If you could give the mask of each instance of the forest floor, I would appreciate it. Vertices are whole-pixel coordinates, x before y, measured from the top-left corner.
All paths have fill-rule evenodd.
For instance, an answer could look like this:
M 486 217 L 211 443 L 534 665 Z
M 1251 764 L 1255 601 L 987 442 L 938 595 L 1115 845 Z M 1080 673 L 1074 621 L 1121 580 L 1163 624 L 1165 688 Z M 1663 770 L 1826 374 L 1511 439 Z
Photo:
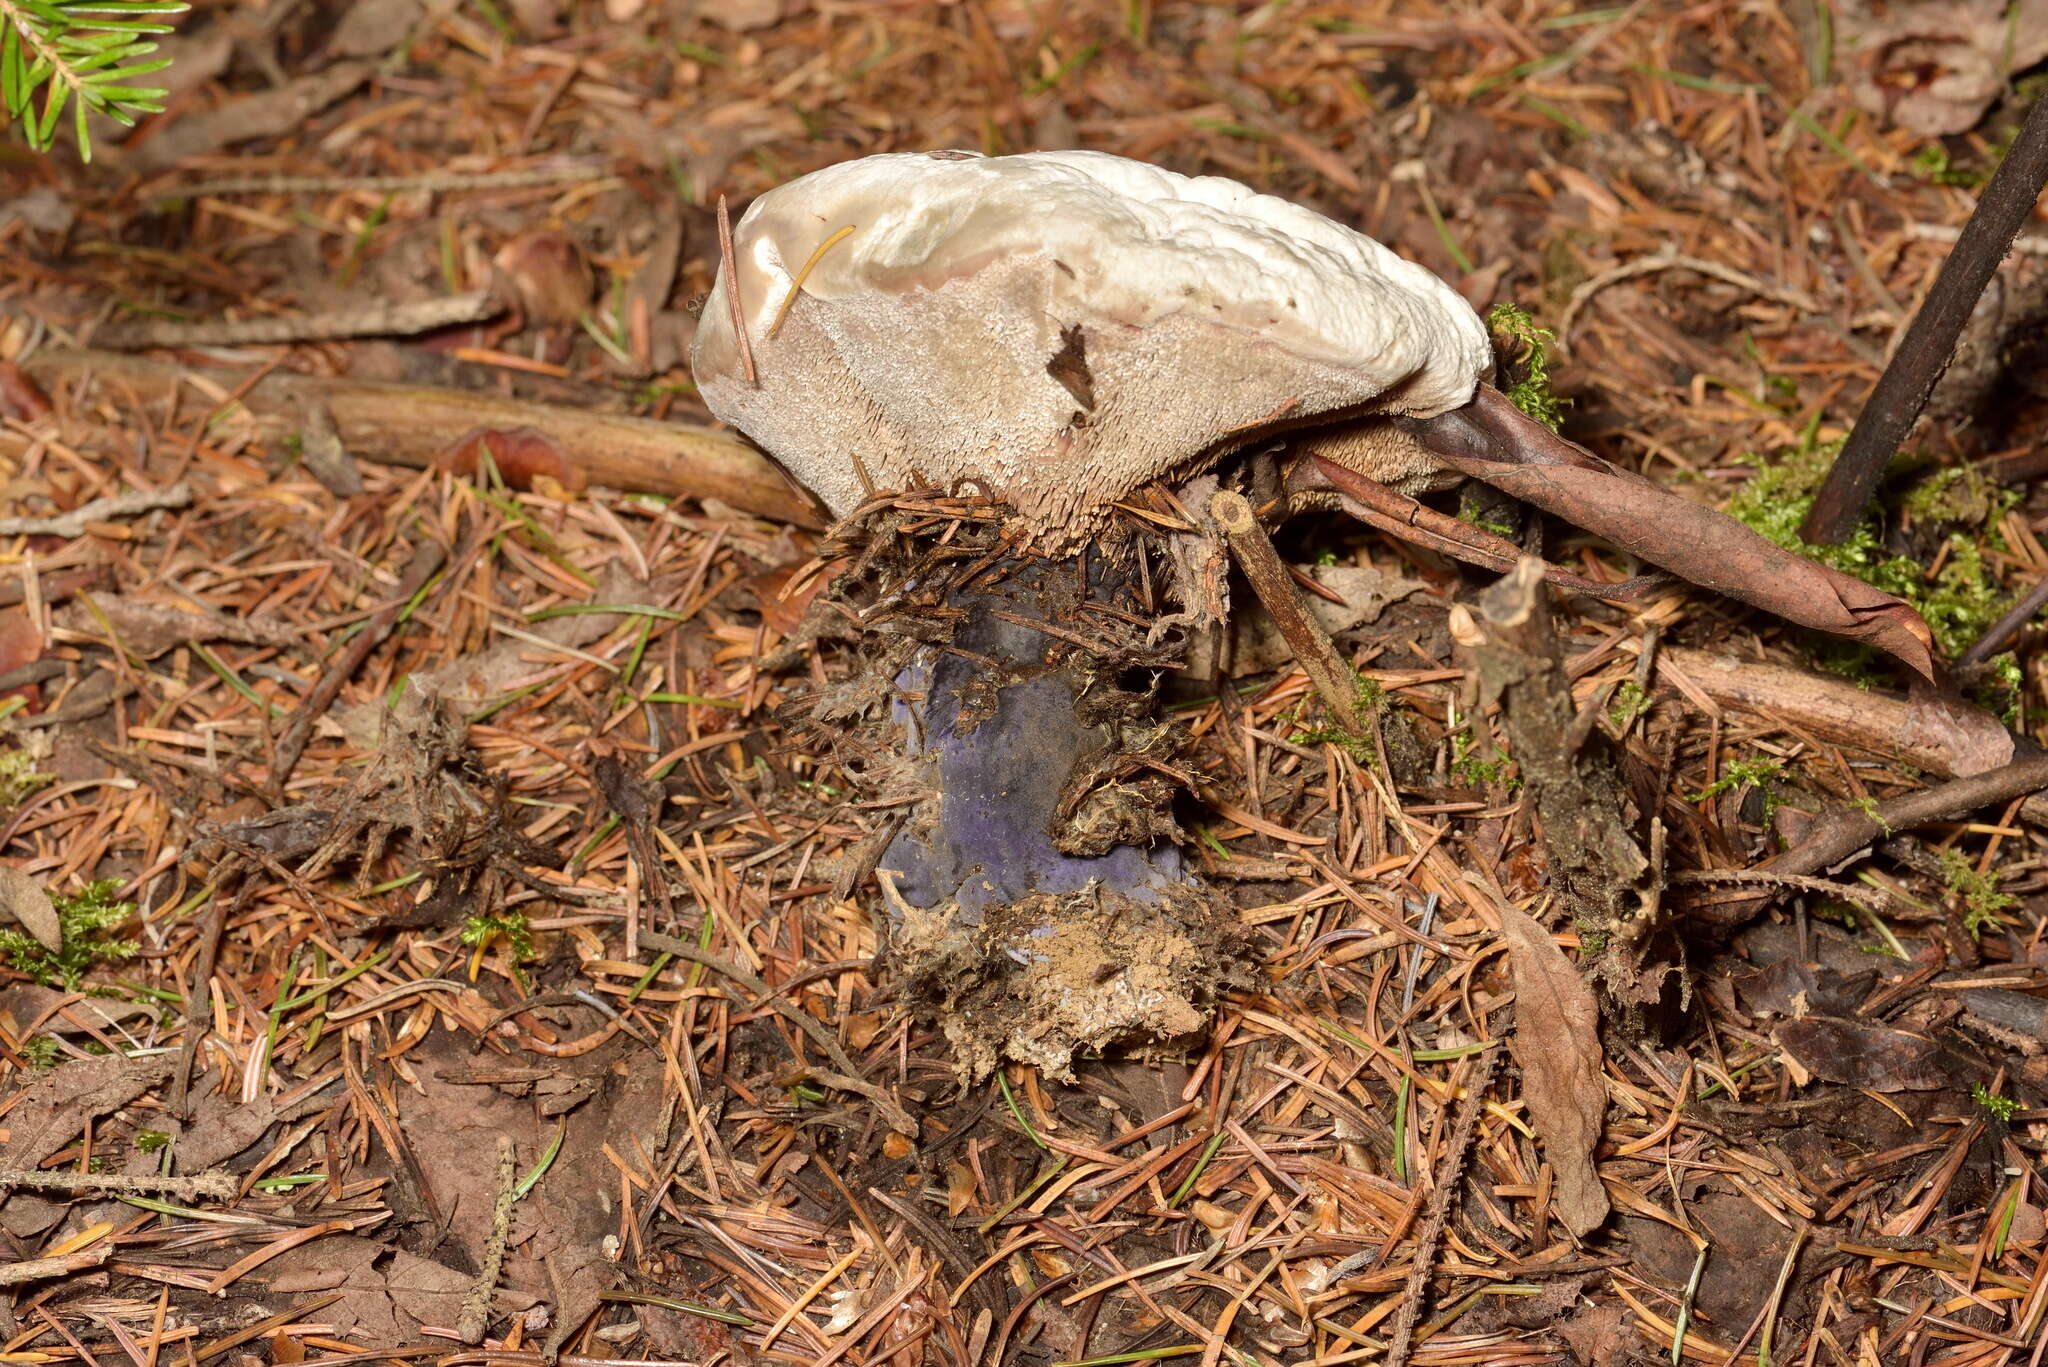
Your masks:
M 1239 649 L 1228 689 L 1178 696 L 1191 861 L 1238 905 L 1250 968 L 1187 1047 L 963 1080 L 942 1030 L 890 978 L 870 838 L 890 817 L 792 707 L 864 667 L 858 643 L 815 628 L 833 582 L 811 508 L 758 470 L 693 499 L 690 461 L 728 458 L 690 384 L 686 346 L 720 257 L 714 213 L 811 169 L 879 150 L 1088 148 L 1239 179 L 1349 223 L 1444 276 L 1482 311 L 1512 301 L 1557 334 L 1549 368 L 1569 437 L 1785 539 L 2039 83 L 1970 77 L 2048 57 L 2028 8 L 1963 2 L 1904 47 L 1912 6 L 1777 4 L 1316 3 L 411 0 L 199 0 L 169 43 L 168 111 L 78 157 L 0 144 L 0 922 L 0 1046 L 0 1362 L 267 1362 L 1376 1363 L 1412 1329 L 1412 1363 L 2042 1364 L 2047 1341 L 2048 826 L 2023 798 L 1865 842 L 1850 861 L 1780 879 L 1751 872 L 1828 821 L 1985 766 L 1919 722 L 1886 668 L 1701 589 L 1555 608 L 1571 701 L 1659 858 L 1672 1002 L 1584 1017 L 1595 934 L 1559 912 L 1544 835 L 1476 702 L 1451 615 L 1496 578 L 1350 523 L 1304 522 L 1281 548 L 1347 610 L 1337 640 L 1376 692 L 1377 753 L 1332 740 L 1307 678 L 1266 640 Z M 2047 572 L 2047 243 L 2036 226 L 2002 268 L 1873 522 L 1837 561 L 1914 600 L 1952 660 Z M 2041 639 L 2030 632 L 1962 682 L 2027 743 L 2048 719 Z M 1553 526 L 1550 558 L 1618 582 L 1625 558 Z

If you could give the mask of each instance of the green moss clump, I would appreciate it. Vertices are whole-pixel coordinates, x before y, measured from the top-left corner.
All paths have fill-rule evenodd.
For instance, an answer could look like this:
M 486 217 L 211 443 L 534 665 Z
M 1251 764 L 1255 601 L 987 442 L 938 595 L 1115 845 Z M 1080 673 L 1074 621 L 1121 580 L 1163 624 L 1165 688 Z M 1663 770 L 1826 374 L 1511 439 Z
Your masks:
M 1520 777 L 1508 774 L 1512 757 L 1504 747 L 1498 748 L 1493 759 L 1483 759 L 1474 753 L 1475 739 L 1469 729 L 1452 736 L 1452 755 L 1449 767 L 1452 776 L 1468 787 L 1482 789 L 1500 786 L 1511 792 L 1522 786 Z
M 134 903 L 113 900 L 120 883 L 108 879 L 89 883 L 79 894 L 52 898 L 61 934 L 61 948 L 52 952 L 27 932 L 13 927 L 0 927 L 0 963 L 24 974 L 42 986 L 76 992 L 88 971 L 99 960 L 126 960 L 138 953 L 138 946 L 111 933 L 135 915 Z
M 517 962 L 527 962 L 536 957 L 529 917 L 522 911 L 506 910 L 475 915 L 466 920 L 460 932 L 460 942 L 467 947 L 475 948 L 486 945 L 502 935 Z
M 1961 525 L 1950 536 L 1940 569 L 1930 580 L 1920 560 L 1888 553 L 1880 542 L 1876 518 L 1867 516 L 1840 545 L 1809 545 L 1797 533 L 1817 489 L 1840 448 L 1840 442 L 1819 442 L 1810 435 L 1800 445 L 1770 460 L 1749 457 L 1757 472 L 1726 504 L 1723 511 L 1781 547 L 1816 560 L 1908 602 L 1924 617 L 1941 651 L 1952 658 L 1968 647 L 1997 618 L 2004 595 L 1985 564 L 1984 545 L 2004 549 L 1995 524 L 2012 505 L 2009 494 L 1974 485 L 1970 474 L 1945 471 L 1925 481 L 1899 505 L 1910 515 L 1931 523 Z
M 1973 187 L 1982 183 L 1988 176 L 1983 170 L 1955 165 L 1946 147 L 1938 141 L 1922 146 L 1913 156 L 1910 163 L 1915 173 L 1932 184 L 1947 186 Z
M 1623 682 L 1611 700 L 1608 711 L 1609 720 L 1617 731 L 1625 729 L 1629 724 L 1649 711 L 1653 701 L 1652 696 L 1631 678 Z
M 1555 431 L 1559 428 L 1566 402 L 1553 391 L 1548 373 L 1549 348 L 1555 340 L 1555 333 L 1536 325 L 1530 314 L 1513 304 L 1501 303 L 1489 312 L 1488 325 L 1501 340 L 1501 349 L 1511 363 L 1505 395 L 1520 410 Z
M 2018 1100 L 1992 1092 L 1982 1081 L 1971 1083 L 1971 1093 L 1973 1101 L 1990 1116 L 2002 1122 L 2010 1122 L 2021 1108 Z
M 1943 850 L 1938 856 L 1942 876 L 1948 892 L 1962 903 L 1964 929 L 1974 938 L 1980 938 L 1985 931 L 2003 929 L 2002 914 L 2018 903 L 2018 897 L 1999 890 L 1996 872 L 1979 872 L 1967 857 L 1954 850 Z
M 1374 746 L 1367 740 L 1339 727 L 1305 728 L 1297 724 L 1291 739 L 1296 744 L 1307 746 L 1332 744 L 1344 749 L 1360 766 L 1371 767 L 1375 759 Z M 1389 704 L 1383 687 L 1377 681 L 1354 673 L 1357 710 L 1362 717 L 1376 717 Z
M 1754 788 L 1762 794 L 1764 823 L 1768 826 L 1779 804 L 1774 785 L 1785 776 L 1783 762 L 1773 759 L 1729 760 L 1718 778 L 1700 792 L 1689 795 L 1688 800 L 1698 802 L 1716 797 L 1739 788 Z

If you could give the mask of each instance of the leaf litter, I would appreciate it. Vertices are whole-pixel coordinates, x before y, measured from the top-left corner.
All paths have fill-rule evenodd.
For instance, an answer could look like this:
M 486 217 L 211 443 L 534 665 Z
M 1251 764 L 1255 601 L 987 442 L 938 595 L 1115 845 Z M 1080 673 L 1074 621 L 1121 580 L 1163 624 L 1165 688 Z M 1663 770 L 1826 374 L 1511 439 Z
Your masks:
M 455 1357 L 497 1239 L 482 1342 L 497 1361 L 1367 1362 L 1408 1334 L 1414 1363 L 2023 1361 L 2042 1333 L 2042 838 L 2018 791 L 1961 809 L 1926 799 L 1924 774 L 1969 773 L 1982 715 L 1907 735 L 1905 703 L 1817 673 L 1810 643 L 1729 601 L 1663 580 L 1557 607 L 1550 727 L 1612 774 L 1611 808 L 1648 866 L 1621 879 L 1687 951 L 1617 975 L 1611 925 L 1579 924 L 1516 708 L 1471 694 L 1446 609 L 1491 581 L 1409 541 L 1309 517 L 1282 532 L 1282 553 L 1353 606 L 1324 619 L 1368 690 L 1369 737 L 1348 736 L 1269 643 L 1173 701 L 1174 820 L 1211 885 L 1229 888 L 1246 952 L 1231 974 L 1198 965 L 1215 1023 L 1161 1059 L 1077 1058 L 1071 1082 L 1012 1061 L 963 1086 L 942 998 L 895 975 L 877 866 L 897 798 L 792 719 L 792 704 L 863 706 L 874 680 L 806 527 L 561 477 L 602 456 L 559 425 L 532 471 L 407 469 L 333 382 L 411 372 L 526 401 L 406 447 L 416 465 L 468 432 L 515 433 L 536 410 L 700 421 L 675 358 L 716 259 L 712 205 L 858 151 L 1072 142 L 1241 178 L 1356 223 L 1489 303 L 1509 298 L 1563 328 L 1564 431 L 1626 474 L 1703 505 L 1841 432 L 2013 115 L 2003 77 L 1969 91 L 1911 64 L 1956 128 L 1929 144 L 1889 76 L 1799 8 L 1484 12 L 1452 6 L 957 6 L 853 15 L 788 0 L 742 17 L 642 8 L 376 6 L 342 30 L 305 5 L 193 16 L 200 104 L 132 134 L 132 168 L 170 167 L 150 193 L 243 178 L 166 212 L 38 162 L 10 162 L 0 204 L 57 192 L 67 220 L 0 213 L 8 641 L 0 725 L 30 774 L 0 821 L 12 906 L 100 881 L 138 909 L 70 991 L 0 964 L 0 1218 L 18 1266 L 0 1351 L 39 1361 Z M 584 319 L 552 336 L 465 325 L 417 346 L 325 342 L 175 355 L 166 384 L 46 345 L 116 314 L 314 318 L 348 294 L 395 309 L 487 287 L 497 251 L 528 232 L 564 233 L 595 274 Z M 2023 473 L 1966 528 L 1982 559 L 1961 566 L 1942 517 L 1889 501 L 1874 552 L 1920 569 L 1926 615 L 1963 640 L 2001 607 L 2048 573 L 2047 512 L 2024 470 L 2045 397 L 2014 364 L 1916 457 Z M 289 372 L 350 433 L 351 479 L 325 444 L 302 461 L 269 399 Z M 2021 637 L 2005 692 L 1964 681 L 2038 741 L 2037 641 Z M 1594 586 L 1630 584 L 1634 564 L 1552 524 L 1550 562 Z M 1599 1008 L 1677 971 L 1693 1000 L 1669 1020 Z M 1476 1051 L 1507 1038 L 1513 1060 L 1476 1104 L 1458 1098 Z M 1832 621 L 1871 607 L 1818 568 Z M 920 534 L 962 539 L 972 510 L 950 507 Z M 1850 815 L 1858 843 L 1794 858 Z M 501 1140 L 529 1189 L 503 1205 Z M 2025 240 L 2005 272 L 2019 288 L 2041 269 Z M 1163 494 L 1128 516 L 1177 522 Z

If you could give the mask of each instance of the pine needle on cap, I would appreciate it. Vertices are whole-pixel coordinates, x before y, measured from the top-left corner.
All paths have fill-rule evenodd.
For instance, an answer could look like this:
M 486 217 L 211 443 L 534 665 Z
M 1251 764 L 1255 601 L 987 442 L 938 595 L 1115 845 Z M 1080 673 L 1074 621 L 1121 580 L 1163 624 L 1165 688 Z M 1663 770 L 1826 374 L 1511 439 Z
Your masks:
M 726 281 L 728 302 L 746 381 L 750 387 L 758 387 L 758 379 L 740 298 L 732 229 L 725 196 L 721 195 L 717 203 L 717 229 L 722 262 Z
M 856 231 L 856 225 L 846 225 L 824 239 L 814 251 L 796 275 L 765 336 L 771 340 L 777 335 L 809 275 L 829 249 Z

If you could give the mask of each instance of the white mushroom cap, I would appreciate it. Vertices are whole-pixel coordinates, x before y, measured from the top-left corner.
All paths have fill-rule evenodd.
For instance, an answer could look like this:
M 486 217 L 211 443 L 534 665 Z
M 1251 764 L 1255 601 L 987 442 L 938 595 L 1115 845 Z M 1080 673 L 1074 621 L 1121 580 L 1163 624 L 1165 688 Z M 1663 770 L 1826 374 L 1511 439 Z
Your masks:
M 1090 512 L 1156 478 L 1180 473 L 1277 427 L 1391 414 L 1431 416 L 1466 403 L 1492 361 L 1486 327 L 1446 283 L 1366 237 L 1311 211 L 1220 177 L 1191 178 L 1107 154 L 1067 151 L 989 158 L 958 152 L 877 155 L 816 171 L 756 198 L 736 228 L 733 255 L 757 383 L 747 383 L 723 270 L 704 308 L 691 363 L 710 410 L 754 438 L 839 514 L 863 499 L 862 466 L 878 488 L 975 486 L 1007 500 L 1042 531 L 1081 533 Z M 1336 446 L 1372 467 L 1362 474 L 1412 485 L 1438 467 L 1386 424 Z

